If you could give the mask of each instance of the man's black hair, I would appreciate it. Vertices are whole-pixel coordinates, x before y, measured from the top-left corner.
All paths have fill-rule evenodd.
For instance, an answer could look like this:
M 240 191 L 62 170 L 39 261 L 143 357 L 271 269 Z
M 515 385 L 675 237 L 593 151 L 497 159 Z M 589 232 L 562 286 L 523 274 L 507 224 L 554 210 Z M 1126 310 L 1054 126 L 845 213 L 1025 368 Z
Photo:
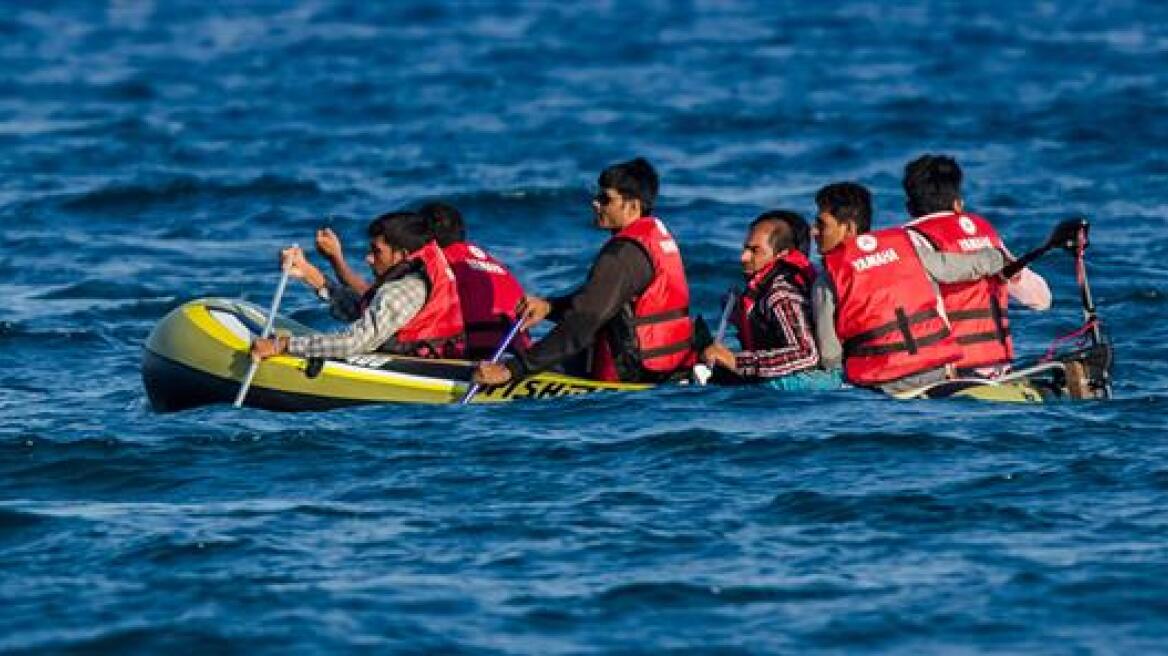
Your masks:
M 598 184 L 601 189 L 610 188 L 616 191 L 624 198 L 630 200 L 634 199 L 639 200 L 642 206 L 642 215 L 647 216 L 652 214 L 659 187 L 659 177 L 652 165 L 643 158 L 639 157 L 632 160 L 610 166 L 602 171 L 598 178 Z
M 868 232 L 871 228 L 872 202 L 870 193 L 864 186 L 851 182 L 838 182 L 823 187 L 816 194 L 815 201 L 819 210 L 828 212 L 840 222 L 853 224 L 857 235 Z
M 905 167 L 902 183 L 906 196 L 906 208 L 912 217 L 917 217 L 938 212 L 952 211 L 955 202 L 961 198 L 962 170 L 954 158 L 943 155 L 926 154 L 908 163 Z
M 769 240 L 772 250 L 776 253 L 792 248 L 808 253 L 810 241 L 810 227 L 804 218 L 798 213 L 793 211 L 780 209 L 766 212 L 760 215 L 748 226 L 751 231 L 765 223 L 772 222 L 787 227 L 780 230 L 778 226 L 770 233 Z
M 384 214 L 373 220 L 369 225 L 367 231 L 368 235 L 371 239 L 378 236 L 382 237 L 388 246 L 395 249 L 413 252 L 421 248 L 432 239 L 426 219 L 419 213 L 408 211 L 397 211 Z
M 428 222 L 430 233 L 440 246 L 444 248 L 453 243 L 465 241 L 466 237 L 465 225 L 458 209 L 447 203 L 440 201 L 433 201 L 422 205 L 418 211 Z

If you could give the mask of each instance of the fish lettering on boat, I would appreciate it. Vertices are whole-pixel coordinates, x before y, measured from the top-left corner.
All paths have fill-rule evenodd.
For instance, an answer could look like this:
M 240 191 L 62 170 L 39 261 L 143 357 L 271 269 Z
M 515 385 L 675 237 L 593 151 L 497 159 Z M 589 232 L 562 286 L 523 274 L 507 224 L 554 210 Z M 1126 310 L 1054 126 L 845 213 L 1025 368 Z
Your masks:
M 598 388 L 589 386 L 564 382 L 532 380 L 517 380 L 506 385 L 482 389 L 481 396 L 493 398 L 514 400 L 532 398 L 537 399 L 552 398 L 571 395 L 587 394 L 598 390 Z

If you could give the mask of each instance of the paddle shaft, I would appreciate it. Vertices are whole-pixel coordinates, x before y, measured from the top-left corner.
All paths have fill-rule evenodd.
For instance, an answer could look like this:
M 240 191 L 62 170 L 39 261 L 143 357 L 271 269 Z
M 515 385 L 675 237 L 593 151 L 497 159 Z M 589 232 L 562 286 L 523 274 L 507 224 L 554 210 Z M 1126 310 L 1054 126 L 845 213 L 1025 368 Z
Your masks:
M 1049 243 L 1027 253 L 1010 263 L 1001 270 L 1000 274 L 1003 279 L 1010 279 L 1031 263 L 1051 250 L 1056 245 Z
M 274 327 L 275 319 L 289 278 L 291 266 L 291 259 L 289 258 L 285 265 L 270 307 L 266 322 L 259 337 L 261 339 L 266 339 L 271 333 Z M 240 388 L 233 405 L 238 409 L 242 406 L 260 363 L 258 359 L 252 358 Z
M 729 289 L 727 297 L 720 319 L 718 328 L 714 340 L 715 343 L 720 343 L 724 340 L 730 314 L 736 303 L 737 293 L 733 287 Z M 696 364 L 693 366 L 693 377 L 698 386 L 704 386 L 712 375 L 713 360 Z
M 729 317 L 735 304 L 737 297 L 737 291 L 732 287 L 728 292 L 728 296 L 721 315 L 719 325 L 715 337 L 715 342 L 719 343 L 723 342 L 728 324 Z
M 1086 246 L 1087 231 L 1089 224 L 1085 218 L 1079 217 L 1065 220 L 1059 223 L 1045 243 L 1041 246 L 1029 252 L 1003 268 L 1000 274 L 1005 280 L 1011 278 L 1032 262 L 1056 247 L 1061 246 L 1066 249 L 1072 251 Z
M 1091 326 L 1090 335 L 1095 346 L 1104 345 L 1105 339 L 1098 317 L 1088 279 L 1084 254 L 1088 226 L 1084 223 L 1079 239 L 1082 246 L 1076 253 L 1077 278 L 1080 286 L 1081 299 L 1085 321 Z M 1106 368 L 1101 371 L 1102 376 L 1101 380 L 1104 398 L 1109 399 L 1113 397 L 1113 391 L 1109 372 Z
M 496 365 L 501 359 L 506 350 L 518 334 L 523 324 L 523 318 L 521 317 L 516 319 L 510 330 L 503 340 L 496 349 L 489 362 Z M 459 405 L 465 405 L 469 403 L 481 387 L 478 383 L 472 383 L 464 395 L 459 401 Z

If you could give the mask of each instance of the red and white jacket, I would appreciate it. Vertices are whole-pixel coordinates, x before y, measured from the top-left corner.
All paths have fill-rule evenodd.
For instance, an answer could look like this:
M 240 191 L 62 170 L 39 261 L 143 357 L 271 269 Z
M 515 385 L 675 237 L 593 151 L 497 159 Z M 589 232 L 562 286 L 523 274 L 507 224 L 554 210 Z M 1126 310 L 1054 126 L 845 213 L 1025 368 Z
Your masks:
M 890 228 L 860 235 L 844 241 L 823 256 L 824 269 L 836 292 L 835 330 L 843 348 L 845 377 L 855 385 L 875 386 L 956 362 L 961 356 L 961 350 L 952 336 L 949 326 L 938 310 L 936 292 L 908 234 L 904 228 Z
M 481 248 L 468 242 L 455 242 L 442 249 L 454 274 L 467 338 L 467 358 L 489 358 L 516 320 L 516 308 L 524 294 L 523 288 L 515 277 L 497 260 Z M 524 349 L 531 343 L 526 332 L 520 332 L 513 344 L 513 349 Z
M 460 358 L 465 354 L 466 340 L 461 308 L 454 274 L 437 242 L 432 241 L 409 255 L 408 261 L 411 266 L 403 268 L 397 277 L 414 271 L 420 272 L 425 279 L 428 291 L 426 301 L 422 308 L 381 348 L 390 352 L 421 357 L 444 358 Z M 366 292 L 362 300 L 363 307 L 371 300 L 377 289 L 376 284 Z
M 785 276 L 805 295 L 809 294 L 816 275 L 814 268 L 806 256 L 796 248 L 789 251 L 753 275 L 748 282 L 732 316 L 742 348 L 749 351 L 772 347 L 772 345 L 759 343 L 751 317 L 760 295 L 765 294 L 770 287 L 773 280 L 780 275 Z
M 996 275 L 973 281 L 939 285 L 942 299 L 955 338 L 962 348 L 963 356 L 955 365 L 961 368 L 972 368 L 1011 363 L 1014 353 L 1007 312 L 1008 302 L 1007 284 Z M 909 223 L 906 227 L 924 237 L 937 251 L 947 253 L 965 253 L 988 248 L 1003 249 L 1003 243 L 998 233 L 988 221 L 976 214 L 947 212 L 928 215 Z
M 664 224 L 656 217 L 643 217 L 634 221 L 612 236 L 613 240 L 623 239 L 635 242 L 646 252 L 652 265 L 653 277 L 645 290 L 632 301 L 632 314 L 627 331 L 620 331 L 634 336 L 631 344 L 613 345 L 603 329 L 599 334 L 593 350 L 593 377 L 598 380 L 615 381 L 620 379 L 616 361 L 618 357 L 635 362 L 641 368 L 654 374 L 669 374 L 682 368 L 692 366 L 696 359 L 693 350 L 693 324 L 689 317 L 689 290 L 678 245 Z

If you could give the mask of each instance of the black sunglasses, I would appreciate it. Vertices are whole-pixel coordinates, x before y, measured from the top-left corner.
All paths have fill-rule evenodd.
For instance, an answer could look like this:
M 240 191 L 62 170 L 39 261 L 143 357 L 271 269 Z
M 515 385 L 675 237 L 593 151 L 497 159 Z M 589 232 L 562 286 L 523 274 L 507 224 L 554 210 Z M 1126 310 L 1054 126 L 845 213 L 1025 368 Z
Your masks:
M 606 193 L 606 189 L 599 189 L 593 197 L 593 201 L 599 206 L 603 207 L 618 199 L 625 200 L 624 195 L 618 192 L 613 196 L 611 196 Z

